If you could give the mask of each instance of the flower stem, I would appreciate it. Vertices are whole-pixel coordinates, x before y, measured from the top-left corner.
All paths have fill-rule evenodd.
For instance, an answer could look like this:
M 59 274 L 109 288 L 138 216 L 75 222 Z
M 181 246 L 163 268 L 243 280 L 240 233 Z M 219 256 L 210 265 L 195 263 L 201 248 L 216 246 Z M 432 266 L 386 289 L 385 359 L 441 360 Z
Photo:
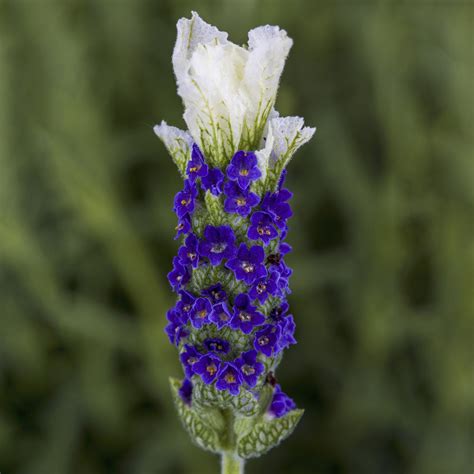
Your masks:
M 231 452 L 223 452 L 222 455 L 222 467 L 221 474 L 244 474 L 244 460 L 240 458 Z

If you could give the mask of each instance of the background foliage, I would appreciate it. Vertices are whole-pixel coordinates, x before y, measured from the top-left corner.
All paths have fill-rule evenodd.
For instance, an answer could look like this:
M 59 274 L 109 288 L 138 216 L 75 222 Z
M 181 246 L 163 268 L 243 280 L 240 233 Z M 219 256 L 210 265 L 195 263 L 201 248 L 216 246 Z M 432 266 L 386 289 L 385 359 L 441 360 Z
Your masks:
M 191 445 L 172 408 L 167 376 L 180 376 L 176 353 L 163 336 L 164 314 L 173 297 L 164 281 L 176 248 L 172 199 L 181 182 L 161 142 L 152 134 L 152 125 L 163 119 L 183 127 L 181 100 L 176 95 L 170 59 L 177 19 L 194 9 L 243 44 L 248 29 L 264 23 L 281 24 L 295 41 L 283 78 L 277 106 L 282 113 L 303 115 L 319 132 L 290 165 L 289 184 L 295 193 L 290 239 L 295 249 L 288 262 L 294 267 L 292 303 L 300 343 L 287 353 L 278 375 L 283 386 L 307 412 L 298 430 L 278 449 L 248 465 L 248 473 L 342 474 L 458 474 L 472 472 L 474 445 L 473 207 L 474 201 L 473 135 L 474 7 L 470 1 L 416 1 L 412 2 L 241 0 L 207 2 L 162 0 L 0 0 L 0 471 L 5 474 L 122 473 L 217 473 L 217 459 Z

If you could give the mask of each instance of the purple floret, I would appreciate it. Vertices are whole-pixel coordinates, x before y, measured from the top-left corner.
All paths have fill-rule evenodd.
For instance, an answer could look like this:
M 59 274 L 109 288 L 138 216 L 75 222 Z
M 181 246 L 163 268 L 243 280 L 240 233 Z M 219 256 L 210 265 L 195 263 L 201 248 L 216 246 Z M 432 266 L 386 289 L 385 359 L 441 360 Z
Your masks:
M 187 236 L 184 246 L 183 244 L 178 251 L 178 255 L 181 265 L 190 265 L 196 269 L 199 263 L 198 244 L 198 240 L 196 236 L 192 233 Z
M 251 224 L 249 227 L 247 235 L 249 239 L 254 240 L 261 240 L 266 245 L 268 245 L 270 241 L 278 236 L 278 233 L 274 226 L 274 222 L 272 216 L 266 212 L 259 211 L 254 213 L 251 217 Z
M 297 342 L 294 336 L 296 326 L 294 320 L 293 316 L 291 314 L 282 318 L 278 323 L 279 327 L 280 327 L 281 333 L 280 339 L 278 343 L 278 349 L 281 350 L 285 349 L 292 345 L 296 344 Z
M 251 333 L 254 328 L 263 324 L 266 318 L 261 313 L 257 311 L 255 306 L 251 305 L 249 296 L 246 294 L 240 294 L 235 298 L 233 316 L 230 322 L 230 327 L 234 329 L 240 329 L 245 334 Z
M 174 308 L 169 309 L 166 314 L 166 317 L 169 322 L 181 323 L 182 322 L 180 313 L 178 309 L 174 307 Z
M 280 229 L 285 229 L 287 220 L 292 216 L 292 209 L 287 201 L 292 198 L 292 193 L 286 189 L 282 189 L 274 193 L 266 193 L 262 201 L 262 205 L 261 206 L 262 210 L 268 212 L 272 216 L 275 223 Z
M 193 144 L 191 156 L 191 160 L 188 162 L 187 169 L 187 174 L 190 181 L 195 182 L 197 178 L 206 176 L 208 173 L 208 167 L 205 163 L 204 157 L 201 151 L 197 145 Z
M 237 183 L 232 181 L 225 183 L 224 190 L 226 197 L 224 204 L 225 211 L 229 213 L 236 213 L 242 216 L 246 216 L 250 213 L 252 208 L 256 206 L 259 202 L 259 197 L 254 193 L 247 190 L 242 190 Z
M 210 298 L 213 304 L 215 304 L 223 301 L 226 299 L 227 295 L 225 291 L 220 283 L 211 286 L 201 291 L 201 294 Z
M 288 294 L 292 293 L 289 287 L 289 279 L 292 274 L 292 270 L 287 266 L 285 262 L 281 258 L 280 264 L 274 268 L 279 274 L 278 286 L 280 291 L 282 295 Z
M 241 357 L 235 360 L 235 366 L 238 368 L 245 383 L 251 388 L 255 387 L 259 376 L 263 373 L 264 369 L 264 365 L 260 362 L 257 361 L 257 352 L 254 350 L 250 350 L 250 351 L 242 353 Z
M 208 257 L 212 265 L 219 265 L 223 259 L 228 259 L 234 256 L 236 250 L 235 243 L 235 236 L 231 227 L 226 225 L 220 226 L 215 226 L 207 225 L 204 231 L 203 239 L 199 243 L 199 254 L 203 257 Z
M 191 214 L 194 210 L 195 206 L 195 199 L 197 195 L 197 189 L 194 183 L 189 180 L 185 180 L 183 190 L 178 192 L 175 197 L 174 204 L 174 210 L 180 220 L 187 214 Z
M 188 282 L 190 278 L 190 274 L 186 266 L 182 265 L 177 257 L 173 257 L 173 270 L 167 274 L 169 283 L 174 290 L 177 291 L 184 285 Z
M 188 333 L 184 326 L 183 319 L 181 314 L 178 309 L 172 308 L 167 313 L 167 317 L 169 324 L 165 327 L 165 331 L 171 343 L 177 346 L 183 337 L 187 337 Z
M 191 403 L 193 386 L 191 381 L 189 379 L 185 378 L 181 386 L 178 391 L 178 393 L 180 397 L 185 404 L 190 405 Z
M 267 272 L 264 263 L 263 265 L 265 254 L 263 248 L 259 246 L 252 246 L 249 250 L 246 245 L 247 244 L 242 243 L 237 251 L 237 255 L 226 263 L 226 267 L 233 271 L 237 279 L 245 282 L 246 284 L 251 285 L 255 280 L 265 277 Z
M 292 410 L 296 408 L 295 402 L 287 395 L 282 391 L 280 386 L 278 383 L 275 387 L 275 389 L 271 403 L 268 412 L 275 417 L 279 418 L 283 416 Z
M 271 270 L 267 276 L 255 281 L 249 292 L 249 295 L 252 300 L 258 299 L 262 305 L 265 302 L 269 296 L 276 296 L 280 294 L 278 283 L 279 277 L 279 272 Z
M 200 360 L 201 354 L 196 350 L 194 346 L 187 344 L 184 347 L 184 351 L 180 355 L 180 360 L 183 365 L 186 377 L 191 378 L 194 373 L 194 365 Z
M 216 325 L 219 329 L 229 324 L 232 317 L 227 305 L 224 301 L 223 303 L 218 303 L 214 305 L 212 311 L 210 315 L 209 320 Z
M 250 185 L 254 181 L 261 177 L 261 172 L 258 167 L 257 156 L 252 152 L 240 151 L 236 152 L 227 168 L 227 175 L 231 180 L 236 181 L 242 190 L 246 190 Z
M 187 337 L 188 333 L 179 322 L 171 322 L 166 325 L 165 329 L 165 333 L 166 333 L 169 339 L 170 343 L 177 346 L 183 337 Z
M 254 344 L 254 348 L 258 351 L 269 357 L 279 352 L 278 342 L 279 342 L 281 331 L 280 327 L 277 325 L 267 324 L 259 331 L 255 335 Z
M 192 294 L 184 290 L 179 290 L 180 299 L 176 305 L 176 310 L 180 313 L 181 321 L 185 324 L 189 320 L 193 305 L 196 299 Z
M 189 215 L 190 214 L 184 214 L 178 221 L 178 223 L 176 227 L 175 226 L 176 234 L 174 238 L 175 240 L 181 236 L 181 235 L 185 235 L 189 233 L 191 230 L 191 219 Z
M 218 196 L 223 192 L 224 176 L 221 170 L 217 168 L 214 168 L 209 170 L 208 174 L 201 179 L 201 183 L 204 190 L 209 190 L 213 195 Z
M 273 308 L 270 314 L 271 319 L 277 322 L 281 321 L 286 315 L 289 309 L 289 305 L 286 300 L 282 301 L 282 302 L 279 307 Z
M 190 315 L 191 322 L 193 327 L 197 329 L 201 328 L 203 325 L 209 323 L 209 317 L 212 310 L 212 306 L 208 299 L 200 297 L 196 299 L 192 309 Z
M 200 358 L 198 362 L 193 367 L 195 373 L 200 376 L 204 383 L 209 384 L 213 382 L 216 378 L 218 373 L 221 366 L 221 362 L 219 358 L 211 354 L 206 354 Z
M 216 388 L 219 390 L 227 390 L 233 395 L 238 395 L 242 381 L 242 377 L 239 371 L 236 366 L 231 363 L 225 363 L 220 370 L 217 376 Z

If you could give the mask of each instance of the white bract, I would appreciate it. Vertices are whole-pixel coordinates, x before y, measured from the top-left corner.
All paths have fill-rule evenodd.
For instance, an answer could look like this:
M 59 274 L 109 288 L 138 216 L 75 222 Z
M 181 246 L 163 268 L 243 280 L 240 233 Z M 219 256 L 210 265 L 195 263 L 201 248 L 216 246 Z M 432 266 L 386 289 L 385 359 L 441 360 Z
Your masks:
M 248 47 L 241 47 L 227 40 L 228 34 L 205 22 L 193 11 L 191 19 L 180 18 L 177 25 L 177 39 L 173 53 L 173 65 L 179 93 L 185 105 L 184 118 L 190 134 L 163 123 L 154 129 L 171 152 L 181 172 L 183 172 L 182 152 L 189 148 L 190 138 L 198 144 L 211 165 L 223 168 L 238 150 L 260 150 L 257 155 L 262 173 L 260 185 L 264 188 L 266 179 L 275 184 L 275 174 L 280 174 L 297 148 L 310 139 L 316 129 L 303 127 L 303 119 L 296 117 L 280 118 L 274 108 L 280 78 L 292 41 L 285 31 L 276 26 L 262 26 L 248 32 Z
M 292 42 L 285 32 L 277 27 L 265 26 L 249 31 L 249 49 L 233 44 L 227 40 L 227 33 L 221 32 L 205 22 L 194 12 L 191 19 L 181 19 L 178 23 L 178 36 L 173 55 L 173 64 L 178 86 L 178 93 L 182 97 L 185 107 L 184 118 L 194 139 L 210 159 L 217 162 L 228 159 L 240 148 L 257 148 L 270 111 L 275 103 L 279 80 Z
M 189 160 L 189 156 L 193 141 L 191 134 L 176 127 L 170 126 L 163 120 L 160 125 L 155 125 L 154 130 L 155 134 L 161 139 L 174 161 L 183 177 L 185 177 L 187 163 Z
M 272 147 L 271 152 L 268 157 L 267 168 L 267 184 L 271 187 L 275 187 L 282 172 L 286 167 L 296 151 L 304 144 L 308 142 L 315 133 L 316 129 L 309 127 L 304 127 L 304 119 L 295 115 L 290 117 L 277 117 L 270 120 L 268 130 L 268 136 L 271 137 Z

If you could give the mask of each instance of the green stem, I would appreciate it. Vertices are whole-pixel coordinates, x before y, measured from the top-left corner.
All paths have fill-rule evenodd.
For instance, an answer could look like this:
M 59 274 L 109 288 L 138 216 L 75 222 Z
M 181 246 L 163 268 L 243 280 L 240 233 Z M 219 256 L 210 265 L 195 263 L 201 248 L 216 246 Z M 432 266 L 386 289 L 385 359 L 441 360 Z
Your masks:
M 222 455 L 222 467 L 221 474 L 244 474 L 244 460 L 240 458 L 231 452 L 223 452 Z

